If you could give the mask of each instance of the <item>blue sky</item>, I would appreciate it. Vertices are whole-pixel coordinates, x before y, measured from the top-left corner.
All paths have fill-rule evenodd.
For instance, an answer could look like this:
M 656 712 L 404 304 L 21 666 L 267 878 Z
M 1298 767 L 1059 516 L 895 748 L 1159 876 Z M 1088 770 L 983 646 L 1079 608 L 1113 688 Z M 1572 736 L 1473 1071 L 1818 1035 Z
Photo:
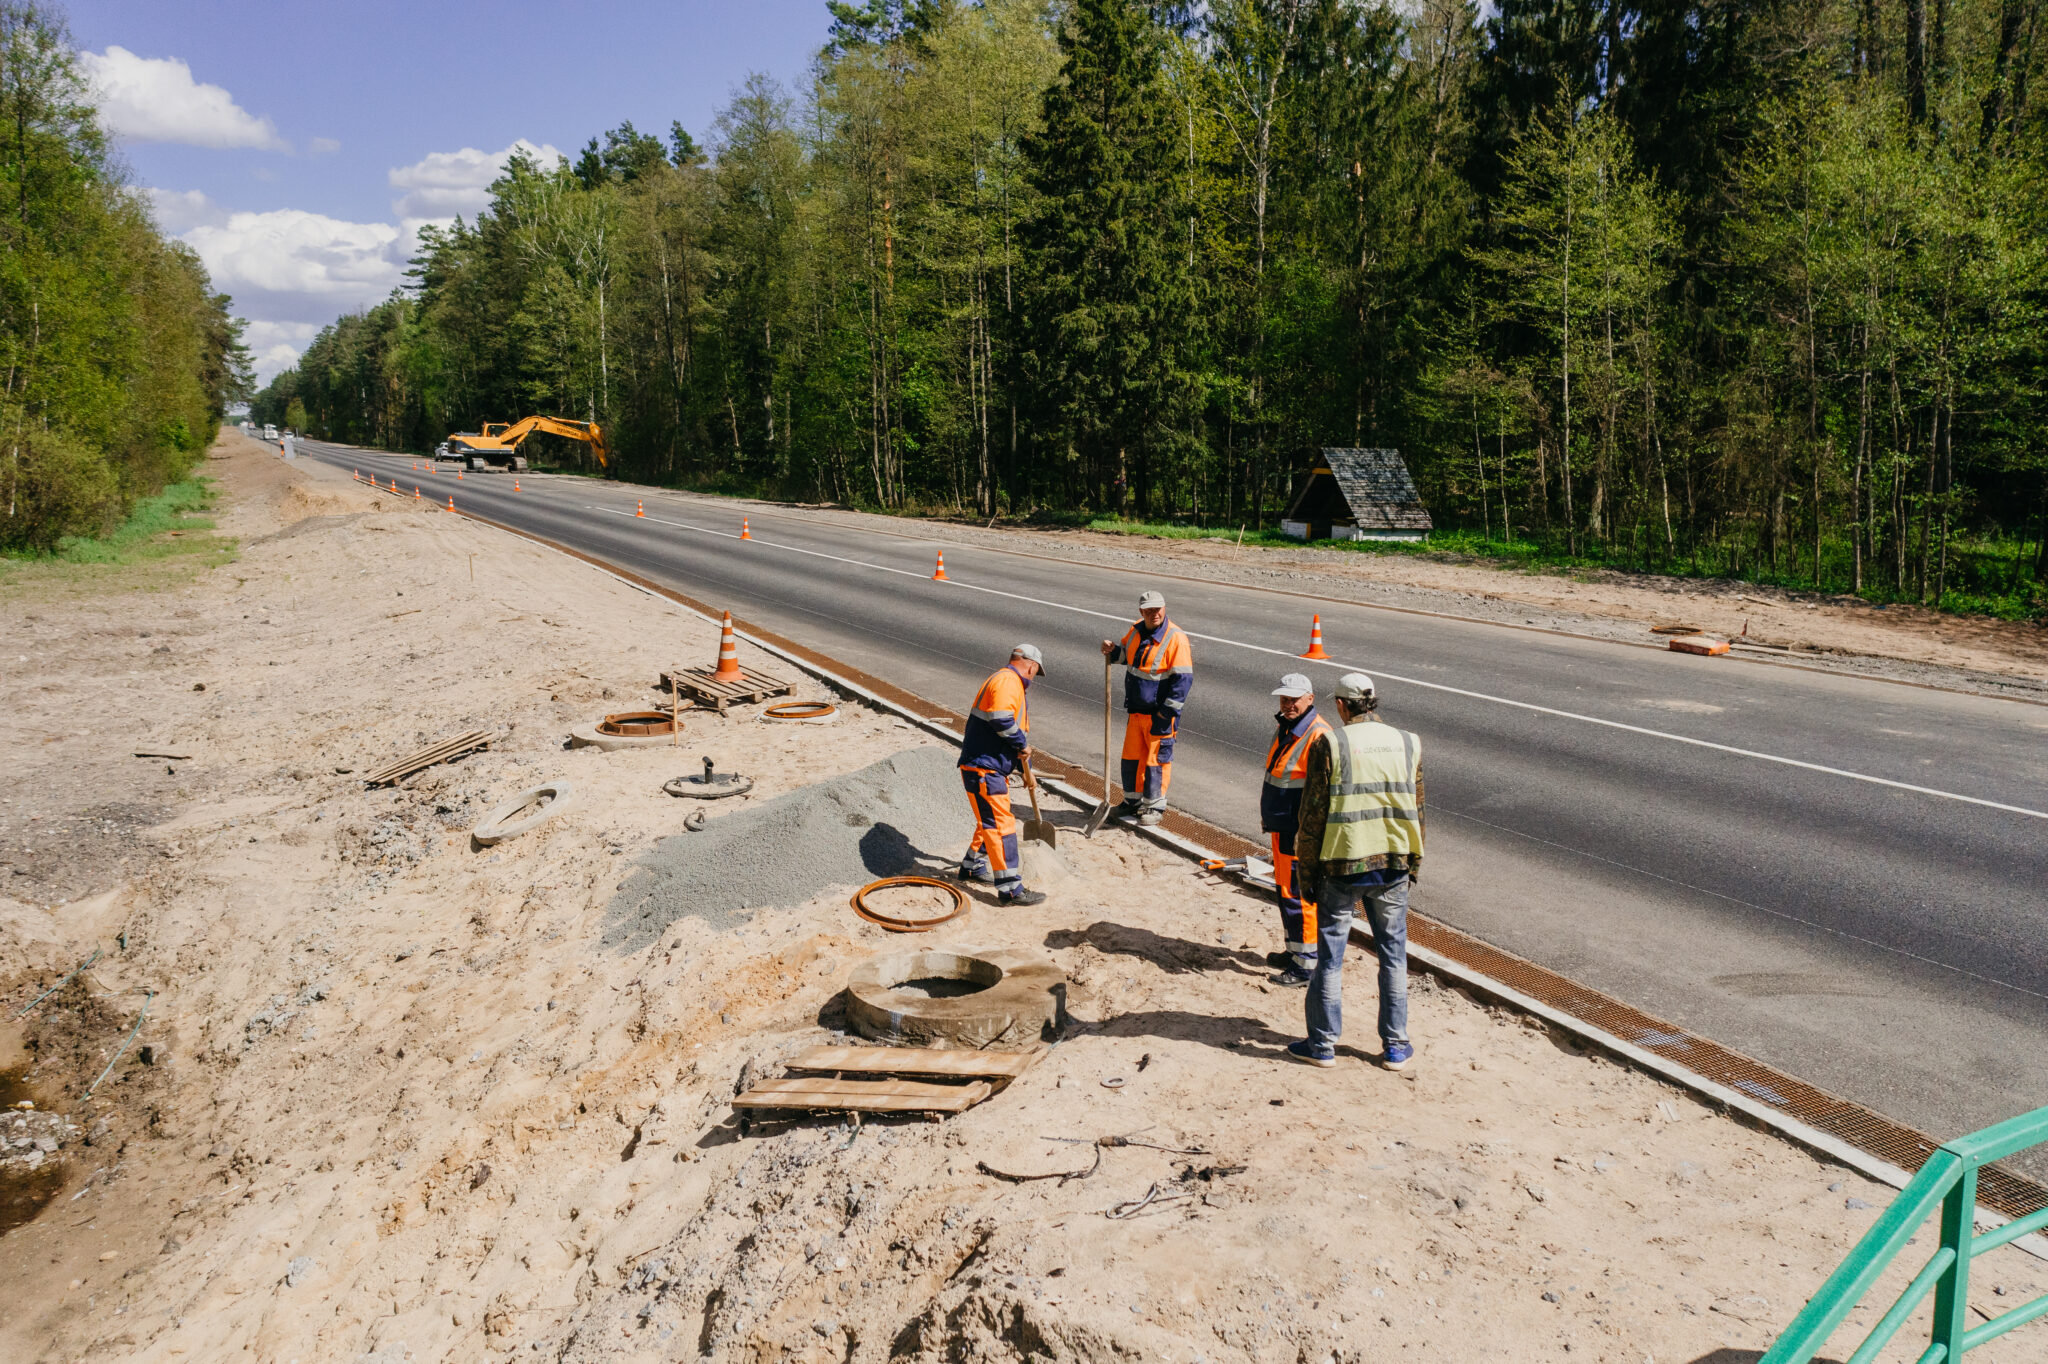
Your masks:
M 473 213 L 503 156 L 517 140 L 574 156 L 588 138 L 625 120 L 663 137 L 676 118 L 702 143 L 734 88 L 753 70 L 799 87 L 830 22 L 822 0 L 653 0 L 445 3 L 440 0 L 270 3 L 236 0 L 174 5 L 161 0 L 72 0 L 70 25 L 136 183 L 148 188 L 164 228 L 192 243 L 250 326 L 262 378 L 291 363 L 321 325 L 347 309 L 375 302 L 400 280 L 418 223 Z

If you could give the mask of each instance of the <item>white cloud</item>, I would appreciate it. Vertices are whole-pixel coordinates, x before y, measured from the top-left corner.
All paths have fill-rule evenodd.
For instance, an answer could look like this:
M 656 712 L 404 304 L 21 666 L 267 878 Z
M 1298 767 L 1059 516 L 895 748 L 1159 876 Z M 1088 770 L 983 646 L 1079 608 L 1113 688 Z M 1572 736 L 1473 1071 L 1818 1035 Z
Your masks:
M 259 383 L 265 383 L 278 372 L 295 365 L 318 331 L 319 325 L 308 322 L 280 322 L 251 320 L 245 330 L 244 339 L 251 352 Z
M 459 214 L 472 216 L 489 204 L 488 186 L 502 174 L 505 165 L 515 151 L 523 149 L 544 166 L 552 166 L 561 153 L 551 145 L 537 145 L 520 138 L 502 150 L 491 154 L 471 147 L 453 152 L 434 152 L 411 166 L 392 168 L 387 177 L 392 188 L 408 192 L 392 202 L 393 211 L 403 218 L 444 219 Z
M 148 186 L 144 191 L 151 204 L 155 218 L 160 228 L 172 235 L 181 235 L 200 225 L 223 222 L 227 215 L 204 192 L 197 190 L 178 192 Z
M 387 223 L 353 223 L 293 208 L 262 213 L 234 212 L 223 223 L 202 223 L 183 235 L 199 253 L 217 285 L 232 292 L 246 290 L 297 295 L 349 304 L 379 300 L 402 281 L 403 255 L 391 249 L 400 244 L 401 229 Z
M 99 95 L 101 119 L 112 133 L 138 141 L 174 143 L 217 149 L 242 148 L 289 151 L 291 146 L 278 135 L 270 119 L 249 114 L 223 87 L 196 81 L 187 62 L 177 58 L 144 58 L 120 46 L 109 46 L 104 53 L 81 52 L 79 59 L 87 77 Z

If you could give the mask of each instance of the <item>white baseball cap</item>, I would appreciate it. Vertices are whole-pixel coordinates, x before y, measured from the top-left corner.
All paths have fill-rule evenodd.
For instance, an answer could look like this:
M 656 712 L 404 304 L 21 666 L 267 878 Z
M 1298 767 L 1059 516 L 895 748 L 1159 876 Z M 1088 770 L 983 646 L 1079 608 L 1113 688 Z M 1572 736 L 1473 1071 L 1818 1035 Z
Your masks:
M 1166 604 L 1164 596 L 1156 590 L 1147 590 L 1141 594 L 1138 600 L 1138 607 L 1140 611 L 1151 609 L 1163 609 Z
M 1031 662 L 1038 666 L 1042 675 L 1044 671 L 1044 663 L 1041 651 L 1035 645 L 1028 643 L 1019 643 L 1013 649 L 1011 658 L 1016 659 L 1020 658 Z
M 1368 675 L 1357 672 L 1351 672 L 1340 677 L 1334 689 L 1334 696 L 1341 699 L 1357 700 L 1372 697 L 1376 694 L 1374 681 Z
M 1305 675 L 1297 673 L 1289 673 L 1280 678 L 1280 685 L 1269 694 L 1284 698 L 1296 698 L 1306 696 L 1313 696 L 1313 687 L 1310 681 Z

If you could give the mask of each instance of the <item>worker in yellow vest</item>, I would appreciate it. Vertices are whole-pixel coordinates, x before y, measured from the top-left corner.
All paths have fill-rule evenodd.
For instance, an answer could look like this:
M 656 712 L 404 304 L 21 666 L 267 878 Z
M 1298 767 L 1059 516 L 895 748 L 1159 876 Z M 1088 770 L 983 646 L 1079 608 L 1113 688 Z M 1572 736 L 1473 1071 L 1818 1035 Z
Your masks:
M 1304 673 L 1287 673 L 1271 695 L 1277 699 L 1276 729 L 1266 757 L 1260 797 L 1261 828 L 1269 837 L 1284 942 L 1283 951 L 1267 955 L 1268 964 L 1281 968 L 1273 983 L 1293 988 L 1305 987 L 1312 981 L 1317 958 L 1313 946 L 1316 919 L 1313 895 L 1301 882 L 1294 853 L 1300 807 L 1306 782 L 1308 754 L 1315 738 L 1331 734 L 1331 726 L 1316 712 L 1313 687 Z
M 1400 1071 L 1414 1055 L 1407 1029 L 1407 901 L 1409 887 L 1419 875 L 1423 849 L 1423 786 L 1420 737 L 1379 721 L 1375 683 L 1363 673 L 1346 673 L 1333 692 L 1341 728 L 1310 743 L 1295 849 L 1298 876 L 1313 889 L 1317 916 L 1317 958 L 1306 1001 L 1307 1039 L 1287 1047 L 1293 1058 L 1321 1067 L 1335 1066 L 1335 1044 L 1342 1034 L 1342 966 L 1351 923 L 1362 908 L 1370 920 L 1378 963 L 1378 1023 L 1384 1068 Z

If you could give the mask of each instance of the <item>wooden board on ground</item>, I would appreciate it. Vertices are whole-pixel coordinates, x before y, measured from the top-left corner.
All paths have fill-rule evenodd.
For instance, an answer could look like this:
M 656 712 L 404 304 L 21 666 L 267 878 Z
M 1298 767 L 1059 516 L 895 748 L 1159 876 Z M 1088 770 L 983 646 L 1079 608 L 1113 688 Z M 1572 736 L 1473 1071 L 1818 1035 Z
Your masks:
M 998 1088 L 1024 1073 L 1043 1056 L 1044 1047 L 1021 1052 L 998 1052 L 969 1049 L 948 1049 L 817 1046 L 784 1061 L 790 1071 L 835 1072 L 844 1075 L 909 1075 L 983 1079 L 997 1082 Z
M 712 669 L 696 668 L 665 672 L 662 677 L 662 688 L 676 687 L 700 705 L 721 711 L 734 704 L 749 704 L 773 697 L 793 694 L 795 687 L 793 682 L 749 669 L 742 669 L 741 678 L 735 682 L 721 682 L 714 679 Z
M 479 730 L 465 733 L 432 745 L 366 776 L 362 779 L 371 786 L 393 783 L 425 768 L 490 746 L 492 736 L 486 731 Z
M 862 1078 L 846 1079 L 807 1076 L 760 1081 L 733 1101 L 734 1109 L 835 1110 L 871 1112 L 916 1112 L 959 1113 L 984 1100 L 995 1091 L 989 1083 L 979 1080 L 963 1085 L 925 1083 L 906 1080 Z

